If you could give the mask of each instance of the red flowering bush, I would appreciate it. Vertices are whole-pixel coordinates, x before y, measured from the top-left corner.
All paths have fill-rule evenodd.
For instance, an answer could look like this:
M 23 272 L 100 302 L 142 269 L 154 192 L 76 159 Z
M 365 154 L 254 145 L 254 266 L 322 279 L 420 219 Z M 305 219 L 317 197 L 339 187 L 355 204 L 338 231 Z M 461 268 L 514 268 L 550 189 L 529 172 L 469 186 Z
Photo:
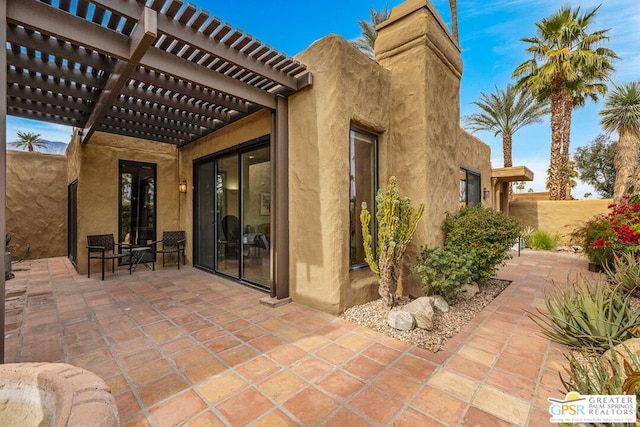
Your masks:
M 574 235 L 580 240 L 586 254 L 591 262 L 602 265 L 610 264 L 616 256 L 628 254 L 640 255 L 640 199 L 638 195 L 633 196 L 625 195 L 619 203 L 613 203 L 608 206 L 610 212 L 606 215 L 597 216 L 578 229 Z

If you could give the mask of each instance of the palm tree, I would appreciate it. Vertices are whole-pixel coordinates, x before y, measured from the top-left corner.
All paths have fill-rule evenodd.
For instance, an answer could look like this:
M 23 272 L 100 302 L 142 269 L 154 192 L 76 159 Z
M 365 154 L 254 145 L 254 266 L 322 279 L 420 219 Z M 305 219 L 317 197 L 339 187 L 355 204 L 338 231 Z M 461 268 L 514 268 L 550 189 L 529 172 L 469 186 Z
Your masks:
M 605 109 L 599 113 L 602 117 L 601 122 L 605 131 L 612 133 L 617 132 L 619 136 L 614 164 L 616 172 L 613 197 L 616 202 L 623 196 L 627 188 L 631 187 L 640 188 L 640 170 L 639 166 L 640 144 L 640 82 L 632 82 L 621 86 L 616 85 L 614 90 L 608 95 L 605 101 Z
M 458 24 L 457 17 L 457 1 L 455 0 L 449 0 L 450 10 L 451 10 L 452 30 L 452 35 L 455 41 L 455 42 L 459 44 Z
M 488 95 L 482 92 L 479 101 L 471 102 L 483 111 L 463 118 L 465 125 L 473 132 L 481 130 L 494 132 L 494 136 L 502 135 L 504 167 L 512 167 L 512 140 L 513 134 L 523 127 L 541 121 L 543 116 L 549 113 L 550 109 L 547 102 L 538 102 L 531 93 L 520 91 L 512 85 L 507 85 L 506 91 L 496 88 L 496 92 Z
M 599 7 L 580 15 L 580 6 L 572 11 L 570 7 L 563 7 L 555 14 L 536 24 L 538 36 L 521 40 L 531 45 L 526 50 L 534 56 L 517 67 L 514 72 L 514 77 L 519 77 L 517 86 L 531 92 L 539 98 L 551 99 L 551 128 L 552 134 L 550 168 L 550 199 L 557 200 L 563 198 L 566 188 L 568 168 L 570 132 L 572 110 L 588 97 L 596 100 L 598 94 L 604 93 L 606 88 L 601 82 L 605 81 L 614 69 L 610 62 L 618 57 L 613 51 L 597 46 L 610 38 L 606 34 L 609 30 L 604 30 L 588 33 L 587 29 Z
M 39 134 L 28 132 L 23 132 L 17 131 L 18 140 L 10 143 L 11 145 L 18 148 L 26 148 L 29 152 L 33 152 L 35 148 L 43 148 L 47 146 L 48 142 L 40 138 L 41 135 Z
M 352 45 L 373 59 L 375 56 L 374 47 L 377 36 L 376 26 L 389 18 L 390 12 L 387 5 L 384 10 L 377 11 L 372 8 L 370 10 L 371 21 L 369 22 L 361 19 L 358 23 L 362 30 L 362 35 L 357 39 L 351 42 Z

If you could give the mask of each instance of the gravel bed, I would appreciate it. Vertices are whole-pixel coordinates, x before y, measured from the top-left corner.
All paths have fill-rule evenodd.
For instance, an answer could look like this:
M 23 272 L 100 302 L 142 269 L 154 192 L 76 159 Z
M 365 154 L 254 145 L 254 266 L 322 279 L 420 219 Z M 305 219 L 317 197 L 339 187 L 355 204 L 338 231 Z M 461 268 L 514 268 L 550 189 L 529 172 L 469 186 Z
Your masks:
M 347 309 L 341 316 L 345 319 L 405 342 L 433 352 L 439 351 L 446 342 L 455 335 L 472 319 L 507 287 L 512 282 L 498 279 L 490 279 L 487 284 L 480 286 L 480 292 L 470 300 L 459 300 L 451 306 L 448 313 L 435 312 L 433 330 L 429 331 L 424 329 L 416 328 L 410 331 L 401 331 L 388 326 L 387 321 L 388 308 L 381 299 Z M 407 297 L 400 297 L 398 308 L 402 307 L 410 301 Z

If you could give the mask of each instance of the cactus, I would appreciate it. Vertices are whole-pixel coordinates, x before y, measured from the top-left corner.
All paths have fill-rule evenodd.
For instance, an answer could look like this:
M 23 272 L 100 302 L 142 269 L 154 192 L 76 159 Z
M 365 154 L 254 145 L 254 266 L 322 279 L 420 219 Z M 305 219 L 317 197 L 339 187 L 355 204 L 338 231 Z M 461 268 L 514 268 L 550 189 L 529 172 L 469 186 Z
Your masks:
M 369 229 L 371 215 L 367 208 L 367 203 L 363 203 L 360 217 L 364 242 L 365 260 L 373 273 L 377 274 L 379 281 L 379 294 L 389 307 L 393 307 L 396 302 L 397 283 L 401 266 L 400 262 L 408 244 L 412 239 L 424 210 L 424 205 L 420 204 L 417 209 L 413 208 L 408 197 L 401 198 L 398 191 L 396 177 L 392 176 L 384 193 L 380 188 L 376 195 L 377 244 L 375 256 L 372 247 L 373 238 Z

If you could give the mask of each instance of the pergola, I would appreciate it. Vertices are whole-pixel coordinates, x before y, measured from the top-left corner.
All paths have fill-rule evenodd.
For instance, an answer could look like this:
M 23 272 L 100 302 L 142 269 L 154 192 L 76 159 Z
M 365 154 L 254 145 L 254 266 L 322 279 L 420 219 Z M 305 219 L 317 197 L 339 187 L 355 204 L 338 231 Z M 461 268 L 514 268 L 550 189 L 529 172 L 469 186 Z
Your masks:
M 274 282 L 287 283 L 288 233 L 286 227 L 288 212 L 281 206 L 287 206 L 287 96 L 310 85 L 313 79 L 305 66 L 190 4 L 177 0 L 6 0 L 0 2 L 0 43 L 7 48 L 0 50 L 0 135 L 6 146 L 6 114 L 71 126 L 78 128 L 82 143 L 88 143 L 95 130 L 183 146 L 264 107 L 273 111 L 271 155 L 273 164 L 272 195 L 274 202 L 272 217 L 273 246 L 280 242 L 274 263 Z M 4 236 L 6 183 L 0 182 L 0 234 Z M 0 295 L 5 296 L 4 263 L 1 268 Z M 272 296 L 283 298 L 288 290 L 272 289 Z M 6 172 L 6 155 L 2 149 L 0 168 Z M 0 329 L 4 331 L 4 302 L 0 311 Z M 4 360 L 4 339 L 0 343 L 0 361 Z

